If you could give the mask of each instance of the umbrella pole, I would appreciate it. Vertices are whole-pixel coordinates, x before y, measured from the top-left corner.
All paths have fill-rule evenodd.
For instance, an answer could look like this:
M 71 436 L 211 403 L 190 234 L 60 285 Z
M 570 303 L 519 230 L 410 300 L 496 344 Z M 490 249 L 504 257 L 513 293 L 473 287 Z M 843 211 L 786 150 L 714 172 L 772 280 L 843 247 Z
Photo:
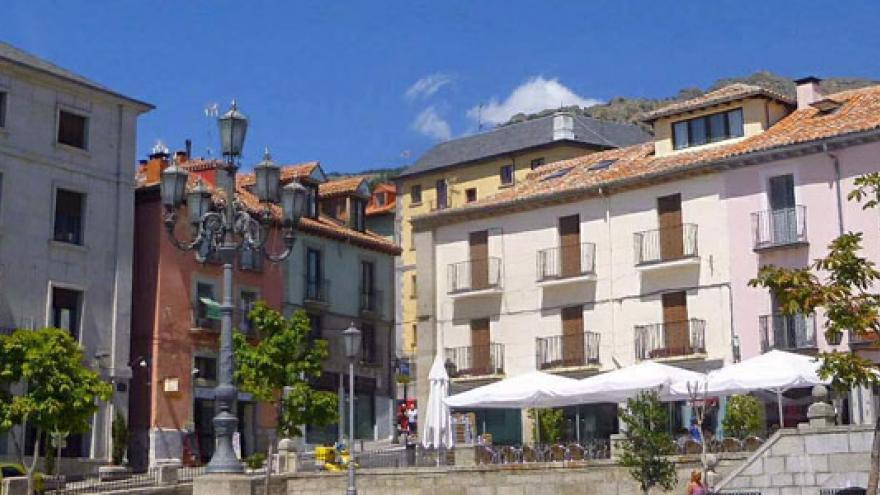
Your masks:
M 782 398 L 782 390 L 777 388 L 777 397 L 778 409 L 780 429 L 785 427 L 784 422 Z

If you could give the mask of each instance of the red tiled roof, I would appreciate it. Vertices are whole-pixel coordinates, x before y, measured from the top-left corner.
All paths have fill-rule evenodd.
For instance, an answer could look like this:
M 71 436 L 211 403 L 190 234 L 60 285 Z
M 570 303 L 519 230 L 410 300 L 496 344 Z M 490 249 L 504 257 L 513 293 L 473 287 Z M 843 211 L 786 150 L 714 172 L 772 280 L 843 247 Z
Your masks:
M 294 180 L 299 180 L 310 176 L 315 168 L 319 166 L 319 161 L 311 161 L 297 164 L 287 165 L 281 166 L 281 173 L 280 175 L 282 183 L 288 183 Z M 255 180 L 255 175 L 252 173 L 238 174 L 237 182 L 245 186 L 253 185 Z
M 400 255 L 400 248 L 383 237 L 371 232 L 360 232 L 337 223 L 329 217 L 321 216 L 317 219 L 301 218 L 297 229 L 307 233 L 319 236 L 352 243 L 358 246 L 392 255 Z M 236 177 L 236 196 L 239 201 L 252 212 L 261 212 L 264 208 L 256 196 L 247 189 L 248 181 L 253 184 L 253 174 L 244 174 Z M 184 163 L 183 167 L 189 171 L 207 171 L 224 163 L 218 160 L 193 160 Z M 274 219 L 281 220 L 281 209 L 276 205 L 270 205 L 270 211 Z M 213 185 L 206 182 L 208 188 L 212 190 L 215 199 L 223 199 L 225 195 Z M 190 174 L 188 181 L 188 188 L 193 187 L 199 178 L 196 174 Z M 156 183 L 147 184 L 140 180 L 137 188 L 144 188 L 158 185 Z M 299 170 L 304 170 L 310 166 L 316 166 L 317 162 L 293 167 Z
M 760 86 L 739 83 L 735 83 L 697 97 L 668 105 L 646 113 L 640 116 L 640 120 L 650 122 L 663 117 L 674 115 L 705 107 L 756 96 L 762 96 L 793 106 L 795 102 L 786 96 Z
M 632 183 L 647 182 L 657 176 L 710 166 L 717 161 L 809 142 L 880 129 L 880 85 L 833 94 L 828 97 L 842 104 L 833 112 L 824 113 L 812 107 L 794 111 L 764 132 L 732 143 L 676 153 L 659 157 L 655 156 L 653 142 L 591 154 L 549 164 L 536 170 L 516 186 L 484 199 L 459 207 L 418 216 L 413 220 L 451 218 L 493 206 L 511 205 L 532 199 L 549 199 L 568 193 L 575 194 L 593 190 L 598 187 L 611 187 Z M 590 167 L 613 159 L 609 167 Z
M 354 194 L 362 182 L 366 180 L 366 178 L 362 176 L 354 176 L 335 180 L 333 180 L 320 184 L 319 189 L 319 196 L 323 198 L 327 198 L 341 195 Z

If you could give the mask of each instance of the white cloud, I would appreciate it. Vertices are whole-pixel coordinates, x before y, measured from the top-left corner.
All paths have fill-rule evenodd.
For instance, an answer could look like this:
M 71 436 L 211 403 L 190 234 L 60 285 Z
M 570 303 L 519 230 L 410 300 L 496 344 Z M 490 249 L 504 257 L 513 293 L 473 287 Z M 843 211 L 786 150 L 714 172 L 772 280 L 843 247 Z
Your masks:
M 420 133 L 441 141 L 449 140 L 451 136 L 451 128 L 447 121 L 442 118 L 437 112 L 434 106 L 429 106 L 416 117 L 411 126 L 412 129 Z
M 427 98 L 433 95 L 444 86 L 452 82 L 452 77 L 446 74 L 440 73 L 436 73 L 424 77 L 418 80 L 407 89 L 404 96 L 407 100 L 412 101 L 421 98 Z
M 547 109 L 576 105 L 584 107 L 602 102 L 599 100 L 578 95 L 555 79 L 546 79 L 542 76 L 536 76 L 514 89 L 504 101 L 500 102 L 494 97 L 481 108 L 476 106 L 467 111 L 467 116 L 473 120 L 485 123 L 499 124 L 506 122 L 514 115 L 521 113 L 535 113 Z

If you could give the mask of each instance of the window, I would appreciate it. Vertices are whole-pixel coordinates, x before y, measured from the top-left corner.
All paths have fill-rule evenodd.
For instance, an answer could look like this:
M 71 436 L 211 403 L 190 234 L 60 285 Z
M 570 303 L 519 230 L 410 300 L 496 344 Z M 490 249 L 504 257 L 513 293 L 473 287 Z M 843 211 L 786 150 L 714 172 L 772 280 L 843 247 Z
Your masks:
M 365 208 L 366 202 L 362 199 L 351 199 L 352 207 L 352 219 L 351 224 L 354 229 L 361 232 L 365 231 Z
M 314 185 L 308 185 L 306 189 L 307 189 L 307 199 L 306 210 L 305 214 L 310 218 L 317 218 L 318 214 L 318 186 Z
M 238 307 L 239 313 L 239 330 L 247 335 L 255 331 L 249 317 L 249 313 L 253 308 L 259 297 L 258 292 L 250 289 L 241 289 L 239 293 L 239 303 Z
M 217 378 L 217 359 L 213 357 L 201 356 L 196 356 L 194 359 L 194 366 L 193 375 L 196 380 L 202 380 L 206 382 L 216 382 Z
M 56 241 L 80 245 L 83 243 L 83 216 L 84 196 L 83 194 L 61 189 L 56 190 L 54 233 L 53 239 Z
M 413 350 L 417 347 L 418 337 L 418 328 L 416 324 L 412 325 L 412 336 L 411 349 L 414 349 Z
M 422 190 L 421 185 L 413 185 L 410 190 L 410 200 L 412 204 L 422 204 Z
M 59 112 L 57 141 L 62 144 L 82 149 L 86 149 L 87 145 L 87 138 L 88 118 L 84 116 L 62 110 Z
M 593 171 L 602 170 L 610 168 L 612 164 L 616 163 L 616 159 L 610 159 L 606 160 L 602 160 L 588 167 L 588 170 Z
M 512 164 L 501 166 L 500 175 L 501 185 L 512 185 L 514 181 L 514 168 Z
M 79 337 L 80 313 L 82 294 L 80 291 L 56 287 L 52 287 L 51 325 L 56 328 L 67 330 L 77 341 Z
M 673 135 L 673 145 L 676 150 L 743 136 L 744 134 L 742 108 L 713 114 L 688 120 L 676 122 L 672 125 Z
M 411 297 L 413 299 L 417 298 L 417 277 L 414 273 L 411 277 L 411 284 L 412 288 Z
M 531 161 L 530 165 L 532 170 L 534 170 L 544 165 L 545 161 L 544 157 L 540 157 L 532 160 Z
M 436 182 L 435 186 L 436 188 L 437 202 L 436 209 L 444 209 L 449 206 L 448 199 L 448 193 L 447 184 L 445 179 L 441 179 Z
M 3 92 L 0 92 L 0 128 L 5 127 L 5 121 L 7 102 L 7 93 Z
M 322 317 L 318 314 L 308 314 L 310 330 L 309 339 L 312 342 L 322 338 Z
M 196 282 L 196 300 L 194 301 L 195 311 L 195 325 L 199 328 L 216 329 L 217 325 L 217 320 L 215 319 L 214 310 L 210 305 L 216 305 L 215 292 L 214 284 L 209 282 Z
M 477 189 L 475 188 L 470 188 L 465 191 L 466 197 L 466 202 L 469 203 L 475 202 L 477 199 Z
M 322 288 L 323 281 L 322 278 L 322 260 L 321 251 L 313 248 L 307 248 L 306 277 L 306 298 L 310 300 L 321 300 Z
M 550 180 L 562 177 L 568 174 L 574 167 L 567 167 L 555 171 L 543 177 L 541 180 L 544 181 Z
M 245 248 L 240 251 L 239 256 L 239 266 L 241 270 L 250 271 L 261 271 L 263 266 L 263 253 L 262 249 L 254 248 Z
M 380 207 L 385 205 L 386 203 L 386 193 L 382 192 L 380 193 L 376 193 L 375 196 L 375 204 Z
M 361 292 L 364 294 L 371 294 L 375 291 L 374 280 L 374 263 L 369 261 L 361 261 Z
M 362 335 L 362 358 L 363 362 L 373 364 L 377 363 L 376 342 L 376 335 L 375 328 L 372 324 L 362 323 L 361 327 Z

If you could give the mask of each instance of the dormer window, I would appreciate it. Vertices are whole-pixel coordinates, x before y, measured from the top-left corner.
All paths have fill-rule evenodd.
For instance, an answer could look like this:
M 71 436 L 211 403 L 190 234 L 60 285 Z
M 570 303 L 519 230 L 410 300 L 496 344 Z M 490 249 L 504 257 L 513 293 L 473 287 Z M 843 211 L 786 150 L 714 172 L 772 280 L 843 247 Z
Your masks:
M 376 206 L 380 207 L 385 205 L 386 203 L 386 195 L 384 192 L 380 192 L 375 194 L 375 200 Z
M 672 124 L 674 149 L 678 150 L 744 136 L 743 119 L 743 112 L 741 108 L 722 112 L 676 122 Z

